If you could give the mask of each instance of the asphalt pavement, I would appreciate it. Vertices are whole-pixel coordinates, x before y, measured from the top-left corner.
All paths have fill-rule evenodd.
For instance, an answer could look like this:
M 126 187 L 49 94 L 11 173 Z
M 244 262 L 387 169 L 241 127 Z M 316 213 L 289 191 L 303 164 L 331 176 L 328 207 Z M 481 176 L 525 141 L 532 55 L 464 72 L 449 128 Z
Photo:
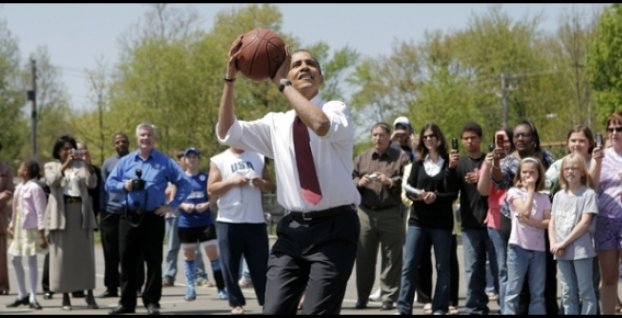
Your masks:
M 218 315 L 229 314 L 231 309 L 227 301 L 218 299 L 216 287 L 197 287 L 197 300 L 188 303 L 184 300 L 185 288 L 185 280 L 183 274 L 183 254 L 178 257 L 178 271 L 175 286 L 162 288 L 161 315 L 197 315 L 214 314 Z M 39 290 L 38 299 L 43 308 L 42 310 L 31 309 L 27 306 L 21 306 L 17 308 L 6 308 L 6 304 L 10 303 L 15 299 L 17 286 L 13 267 L 9 264 L 9 270 L 11 290 L 9 295 L 0 296 L 0 315 L 13 314 L 45 315 L 49 314 L 68 315 L 104 315 L 118 304 L 118 298 L 97 298 L 99 309 L 87 309 L 84 298 L 72 298 L 72 311 L 63 311 L 61 304 L 62 295 L 56 294 L 49 300 L 44 299 L 41 292 L 40 275 L 38 286 Z M 395 309 L 385 311 L 381 310 L 381 302 L 369 302 L 367 309 L 354 309 L 357 296 L 356 292 L 355 273 L 354 271 L 349 280 L 347 289 L 342 308 L 341 315 L 395 315 Z M 104 262 L 101 244 L 96 244 L 95 250 L 96 254 L 96 288 L 93 294 L 97 295 L 103 292 L 105 288 L 103 282 Z M 247 302 L 245 309 L 245 314 L 261 314 L 261 308 L 257 303 L 253 289 L 243 289 Z M 462 263 L 462 246 L 458 245 L 459 262 L 461 266 L 460 275 L 460 309 L 464 305 L 465 291 Z M 142 301 L 138 299 L 137 315 L 146 315 L 146 310 L 142 305 Z M 423 314 L 422 304 L 416 304 L 413 314 Z M 496 303 L 490 302 L 489 307 L 492 313 L 497 313 L 498 307 Z M 38 267 L 40 274 L 44 257 L 39 257 Z M 211 269 L 207 269 L 212 282 Z M 377 265 L 379 269 L 380 260 Z M 374 291 L 378 284 L 377 282 Z

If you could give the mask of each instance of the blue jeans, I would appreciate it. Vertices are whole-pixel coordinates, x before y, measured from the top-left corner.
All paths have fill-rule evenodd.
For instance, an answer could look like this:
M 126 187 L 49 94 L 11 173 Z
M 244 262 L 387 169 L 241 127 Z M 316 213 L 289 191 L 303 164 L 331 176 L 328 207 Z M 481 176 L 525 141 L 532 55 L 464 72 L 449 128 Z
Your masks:
M 494 229 L 489 227 L 487 228 L 489 237 L 494 247 L 495 251 L 496 260 L 498 276 L 498 283 L 499 289 L 498 288 L 499 305 L 502 314 L 504 312 L 507 281 L 507 267 L 506 263 L 508 238 L 504 235 L 502 231 Z
M 557 261 L 560 276 L 562 305 L 564 310 L 564 315 L 593 315 L 597 314 L 597 302 L 592 279 L 592 272 L 593 258 L 582 259 L 570 261 L 562 260 Z
M 516 315 L 518 310 L 519 302 L 519 295 L 523 286 L 524 280 L 528 278 L 528 282 L 530 293 L 530 299 L 528 315 L 546 315 L 544 292 L 546 275 L 546 252 L 527 250 L 515 245 L 508 245 L 507 264 L 508 276 L 508 280 L 506 292 L 506 303 L 504 315 Z M 589 277 L 591 283 L 591 275 Z
M 175 281 L 177 270 L 177 263 L 180 247 L 180 241 L 178 235 L 178 218 L 176 215 L 175 217 L 165 218 L 165 235 L 167 238 L 167 250 L 164 261 L 163 278 Z M 195 259 L 196 279 L 207 279 L 207 275 L 202 257 L 201 246 L 198 242 L 197 244 Z
M 444 229 L 426 228 L 413 225 L 410 225 L 407 232 L 404 250 L 404 260 L 402 269 L 401 286 L 397 307 L 399 314 L 411 315 L 414 299 L 416 279 L 416 270 L 417 266 L 422 260 L 425 238 L 431 239 L 434 251 L 437 274 L 437 279 L 435 287 L 432 306 L 433 312 L 447 314 L 450 297 L 450 283 L 452 278 L 450 268 L 450 251 L 451 247 L 452 233 L 450 229 Z
M 464 229 L 462 233 L 462 237 L 464 257 L 465 277 L 467 286 L 466 300 L 465 305 L 467 314 L 487 315 L 489 311 L 487 306 L 488 298 L 485 291 L 486 285 L 486 256 L 489 244 L 491 245 L 486 228 L 479 229 Z
M 498 294 L 498 277 L 496 267 L 497 266 L 496 261 L 496 254 L 493 256 L 490 252 L 487 257 L 486 266 L 486 286 L 485 290 L 487 295 L 490 294 Z M 493 270 L 492 268 L 493 264 L 495 268 L 495 274 L 493 274 Z M 491 244 L 492 246 L 492 241 Z

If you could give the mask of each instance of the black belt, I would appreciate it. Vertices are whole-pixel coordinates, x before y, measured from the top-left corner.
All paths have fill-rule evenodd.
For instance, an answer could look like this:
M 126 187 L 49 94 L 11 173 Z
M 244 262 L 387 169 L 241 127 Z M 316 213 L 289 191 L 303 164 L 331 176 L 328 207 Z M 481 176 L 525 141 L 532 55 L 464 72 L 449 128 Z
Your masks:
M 64 201 L 67 203 L 78 203 L 82 202 L 82 201 L 81 197 L 76 197 L 65 195 L 64 196 Z
M 343 213 L 350 212 L 354 210 L 354 205 L 344 205 L 328 209 L 316 211 L 303 212 L 301 211 L 291 211 L 290 214 L 295 217 L 300 218 L 305 221 L 307 221 L 322 218 L 333 217 Z
M 156 211 L 154 210 L 149 211 L 135 210 L 129 210 L 129 209 L 127 210 L 128 214 L 136 214 L 136 215 L 152 213 L 152 214 Z
M 370 206 L 362 204 L 361 206 L 365 208 L 366 209 L 375 211 L 382 210 L 390 209 L 399 207 L 399 205 L 381 206 Z

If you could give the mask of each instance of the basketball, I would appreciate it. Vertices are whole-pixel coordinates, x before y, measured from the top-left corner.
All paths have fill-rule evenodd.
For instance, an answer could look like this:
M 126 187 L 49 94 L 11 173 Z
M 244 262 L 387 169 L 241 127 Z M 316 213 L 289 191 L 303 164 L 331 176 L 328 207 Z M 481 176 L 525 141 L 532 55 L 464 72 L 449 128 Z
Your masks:
M 260 28 L 256 28 L 244 34 L 242 38 L 242 43 L 239 51 L 239 55 L 236 58 L 236 66 L 239 71 L 247 77 L 253 80 L 259 81 L 271 79 L 275 75 L 277 70 L 285 59 L 286 55 L 285 44 L 279 35 L 267 29 Z

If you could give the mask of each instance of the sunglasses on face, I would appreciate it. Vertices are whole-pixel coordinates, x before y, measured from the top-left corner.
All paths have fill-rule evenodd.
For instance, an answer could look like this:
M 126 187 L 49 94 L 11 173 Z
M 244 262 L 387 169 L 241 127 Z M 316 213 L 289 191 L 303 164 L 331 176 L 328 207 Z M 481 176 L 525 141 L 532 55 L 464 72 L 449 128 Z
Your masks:
M 622 126 L 617 126 L 619 127 L 613 127 L 607 128 L 607 132 L 610 133 L 619 132 L 617 133 L 622 132 Z

